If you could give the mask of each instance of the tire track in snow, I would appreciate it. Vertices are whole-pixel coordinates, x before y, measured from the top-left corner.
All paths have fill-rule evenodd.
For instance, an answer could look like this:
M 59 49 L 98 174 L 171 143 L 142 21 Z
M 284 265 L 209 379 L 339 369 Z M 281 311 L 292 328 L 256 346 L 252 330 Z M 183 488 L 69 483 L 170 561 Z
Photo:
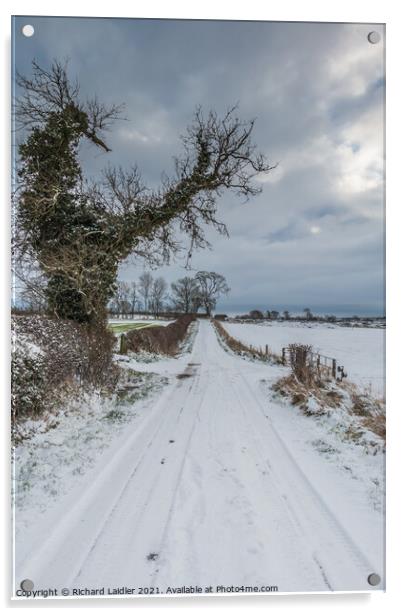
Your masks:
M 111 477 L 105 477 L 103 482 L 103 475 L 108 474 L 108 469 L 102 469 L 97 484 L 93 486 L 89 495 L 83 494 L 81 500 L 77 502 L 73 510 L 66 512 L 65 518 L 59 519 L 43 543 L 39 545 L 33 556 L 27 558 L 25 562 L 18 565 L 21 571 L 20 578 L 34 579 L 37 586 L 42 579 L 44 588 L 53 582 L 57 586 L 61 577 L 63 585 L 70 586 L 77 580 L 87 560 L 93 552 L 106 527 L 115 514 L 128 487 L 143 465 L 146 457 L 154 442 L 165 429 L 170 420 L 170 413 L 160 414 L 161 407 L 166 408 L 179 416 L 187 398 L 186 392 L 194 387 L 194 382 L 177 383 L 157 402 L 143 431 L 152 433 L 148 438 L 143 438 L 139 450 L 134 449 L 142 434 L 133 434 L 133 443 L 129 438 L 125 452 L 118 451 L 110 463 L 112 468 Z M 130 473 L 126 473 L 124 453 L 128 453 L 135 450 Z M 177 405 L 178 390 L 183 398 L 182 404 Z M 152 493 L 153 485 L 147 487 L 145 483 L 143 489 Z M 170 404 L 174 398 L 176 404 Z M 93 515 L 94 509 L 98 513 Z M 96 519 L 95 528 L 93 523 Z
M 250 415 L 250 407 L 241 395 L 236 381 L 241 375 L 237 374 L 230 375 L 231 388 L 236 398 L 243 415 L 244 421 L 249 427 L 248 436 L 253 446 L 253 451 L 256 452 L 261 464 L 266 470 L 266 474 L 261 478 L 262 488 L 266 493 L 272 507 L 275 500 L 280 513 L 283 527 L 285 518 L 287 522 L 290 542 L 290 552 L 288 559 L 293 561 L 294 569 L 305 572 L 309 580 L 310 588 L 317 588 L 319 581 L 313 570 L 306 571 L 306 555 L 311 554 L 311 560 L 318 565 L 299 519 L 294 510 L 289 507 L 288 500 L 282 488 L 275 475 L 275 464 L 268 456 L 268 449 L 269 441 L 262 443 L 262 436 L 261 431 L 257 432 Z M 332 590 L 327 578 L 323 574 L 322 567 L 318 566 L 317 570 L 324 583 L 326 589 Z M 283 551 L 289 548 L 284 541 Z M 297 561 L 298 565 L 294 567 L 294 561 Z
M 122 579 L 127 579 L 127 585 L 132 580 L 141 560 L 146 561 L 147 555 L 155 554 L 159 562 L 160 553 L 157 537 L 159 533 L 158 520 L 150 527 L 147 519 L 155 519 L 155 509 L 166 511 L 167 504 L 172 497 L 170 493 L 177 471 L 178 462 L 187 452 L 178 451 L 178 447 L 186 437 L 188 430 L 189 415 L 183 412 L 185 405 L 193 390 L 197 388 L 200 377 L 197 373 L 192 383 L 187 386 L 188 380 L 177 383 L 170 398 L 176 397 L 178 392 L 182 387 L 185 398 L 177 408 L 172 408 L 172 417 L 167 411 L 152 441 L 148 445 L 144 455 L 142 467 L 126 484 L 124 492 L 103 526 L 101 535 L 98 537 L 74 582 L 81 581 L 87 583 L 87 579 L 97 581 L 105 577 L 105 583 L 109 581 L 119 585 Z M 109 558 L 110 553 L 117 555 L 121 552 L 122 565 L 115 570 Z M 151 569 L 154 561 L 149 559 L 149 568 L 142 576 L 142 585 L 150 584 Z M 171 425 L 179 434 L 175 440 L 175 448 L 170 444 L 168 437 L 172 430 Z M 126 529 L 124 536 L 120 536 L 122 527 Z M 103 572 L 102 562 L 106 565 Z M 194 426 L 197 417 L 191 425 Z
M 196 408 L 193 413 L 194 417 L 192 427 L 187 439 L 185 450 L 184 450 L 178 474 L 174 486 L 173 493 L 171 499 L 171 504 L 169 508 L 167 517 L 159 544 L 159 553 L 163 555 L 170 524 L 176 503 L 179 486 L 182 478 L 184 467 L 189 455 L 190 446 L 195 430 L 197 423 L 199 420 L 199 412 L 204 400 L 207 388 L 205 387 Z M 151 578 L 151 586 L 155 585 L 156 580 L 159 569 L 157 567 Z
M 295 519 L 299 521 L 299 526 L 305 536 L 313 538 L 317 536 L 317 526 L 324 526 L 324 532 L 334 551 L 339 553 L 343 549 L 353 562 L 361 578 L 356 580 L 354 587 L 360 589 L 363 583 L 369 590 L 370 586 L 367 581 L 368 574 L 376 570 L 365 555 L 329 508 L 295 460 L 284 441 L 274 427 L 270 419 L 266 416 L 264 407 L 245 377 L 239 370 L 233 378 L 233 385 L 234 389 L 238 388 L 238 381 L 244 384 L 251 399 L 254 403 L 247 405 L 248 410 L 257 408 L 263 420 L 258 440 L 261 440 L 261 434 L 269 428 L 269 443 L 277 442 L 277 457 L 286 463 L 296 479 L 292 482 L 295 490 L 306 500 L 310 501 L 315 510 L 316 514 L 312 520 L 305 515 L 305 509 L 300 507 L 300 501 L 295 503 L 295 498 L 290 498 L 295 493 L 289 489 L 290 485 L 286 485 L 288 494 L 285 499 Z M 321 550 L 317 549 L 312 554 L 314 560 L 322 571 L 322 575 L 329 587 L 339 587 L 335 580 L 331 583 L 331 571 L 326 568 L 322 561 L 328 562 L 328 558 L 321 558 Z M 343 565 L 345 571 L 351 560 L 345 559 Z M 331 533 L 325 533 L 325 527 L 331 529 Z M 250 420 L 251 427 L 255 430 L 255 424 Z M 289 480 L 289 470 L 285 478 Z

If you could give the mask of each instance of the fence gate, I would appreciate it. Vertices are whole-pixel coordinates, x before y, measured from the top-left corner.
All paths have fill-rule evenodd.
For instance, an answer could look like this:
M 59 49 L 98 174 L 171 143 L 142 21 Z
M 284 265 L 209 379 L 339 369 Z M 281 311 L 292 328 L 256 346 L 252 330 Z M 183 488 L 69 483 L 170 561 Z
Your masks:
M 304 345 L 296 345 L 294 346 L 282 347 L 282 363 L 285 365 L 293 365 L 297 353 L 302 353 L 306 355 L 303 359 L 302 357 L 303 363 L 309 364 L 311 368 L 319 374 L 324 373 L 333 378 L 340 381 L 347 377 L 344 367 L 337 365 L 337 361 L 335 358 L 329 357 L 313 351 L 305 349 Z

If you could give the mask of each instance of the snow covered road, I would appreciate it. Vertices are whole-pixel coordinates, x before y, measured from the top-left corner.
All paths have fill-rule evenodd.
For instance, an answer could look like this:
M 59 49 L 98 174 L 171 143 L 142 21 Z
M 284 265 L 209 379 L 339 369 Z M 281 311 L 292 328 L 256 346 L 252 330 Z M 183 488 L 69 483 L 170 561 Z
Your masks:
M 192 351 L 187 357 L 187 368 L 170 384 L 133 433 L 128 425 L 124 438 L 103 457 L 95 470 L 88 473 L 86 484 L 33 524 L 31 530 L 16 547 L 16 586 L 25 578 L 33 580 L 36 588 L 75 588 L 156 587 L 164 594 L 168 586 L 276 586 L 280 592 L 370 590 L 367 578 L 372 571 L 383 576 L 381 547 L 378 537 L 378 525 L 373 531 L 375 547 L 362 540 L 370 531 L 357 536 L 344 520 L 356 519 L 360 512 L 350 511 L 349 491 L 345 489 L 344 517 L 340 520 L 309 477 L 296 462 L 288 445 L 270 417 L 269 403 L 255 383 L 270 372 L 283 369 L 248 362 L 227 352 L 222 348 L 210 323 L 201 319 Z

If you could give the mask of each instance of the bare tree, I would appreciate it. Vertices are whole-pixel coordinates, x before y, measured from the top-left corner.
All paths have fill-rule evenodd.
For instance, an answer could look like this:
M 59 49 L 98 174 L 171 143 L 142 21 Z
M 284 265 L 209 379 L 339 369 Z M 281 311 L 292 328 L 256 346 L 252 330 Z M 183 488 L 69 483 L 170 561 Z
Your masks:
M 172 300 L 174 309 L 180 312 L 189 313 L 197 312 L 201 303 L 201 297 L 200 288 L 196 279 L 189 277 L 184 277 L 171 284 L 172 294 Z
M 139 294 L 143 300 L 144 311 L 148 313 L 149 307 L 149 302 L 151 290 L 152 289 L 153 279 L 152 275 L 148 272 L 144 272 L 139 278 L 138 289 Z
M 129 286 L 129 300 L 132 319 L 134 316 L 136 307 L 138 303 L 138 294 L 137 283 L 134 281 L 132 281 Z
M 23 287 L 19 295 L 27 309 L 33 311 L 31 312 L 45 313 L 47 308 L 46 293 L 45 294 L 46 282 L 41 274 L 35 276 L 31 276 L 23 281 Z
M 16 121 L 19 126 L 25 128 L 31 128 L 40 126 L 49 119 L 49 114 L 55 114 L 67 110 L 73 114 L 77 123 L 81 123 L 83 134 L 96 145 L 109 152 L 111 151 L 97 133 L 108 129 L 113 121 L 121 118 L 124 105 L 112 105 L 108 107 L 99 102 L 96 96 L 84 102 L 79 100 L 79 94 L 80 88 L 77 79 L 73 82 L 69 79 L 66 68 L 66 64 L 55 60 L 52 64 L 50 70 L 46 70 L 34 60 L 32 62 L 33 76 L 29 78 L 17 73 L 16 81 L 22 92 L 14 111 Z
M 122 281 L 118 281 L 115 293 L 112 302 L 113 308 L 116 313 L 121 316 L 127 315 L 130 309 L 129 294 L 130 287 L 127 283 Z
M 164 303 L 167 297 L 167 284 L 163 277 L 159 277 L 154 279 L 150 290 L 150 300 L 149 304 L 151 309 L 155 316 L 159 316 L 159 315 L 163 308 Z
M 230 289 L 226 282 L 225 277 L 214 272 L 201 271 L 196 274 L 196 277 L 195 277 L 200 289 L 200 294 L 201 302 L 208 316 L 210 315 L 212 310 L 216 307 L 216 303 L 220 296 L 228 293 Z

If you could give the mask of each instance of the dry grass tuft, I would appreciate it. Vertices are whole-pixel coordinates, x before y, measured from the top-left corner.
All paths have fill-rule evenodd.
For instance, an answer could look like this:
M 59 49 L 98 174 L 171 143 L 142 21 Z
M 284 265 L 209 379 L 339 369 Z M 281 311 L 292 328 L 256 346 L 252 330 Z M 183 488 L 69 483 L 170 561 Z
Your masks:
M 289 399 L 293 406 L 298 406 L 306 416 L 325 414 L 331 408 L 335 408 L 339 407 L 343 399 L 342 395 L 334 389 L 334 385 L 329 381 L 325 383 L 321 381 L 320 383 L 315 382 L 307 384 L 298 380 L 294 373 L 283 377 L 273 384 L 272 389 L 280 395 Z
M 342 385 L 349 394 L 352 402 L 350 412 L 361 419 L 361 425 L 367 428 L 385 440 L 386 440 L 386 424 L 385 401 L 375 397 L 366 391 L 363 392 L 359 391 L 355 384 L 344 382 Z
M 345 437 L 359 443 L 365 429 L 369 430 L 385 441 L 386 437 L 386 418 L 384 401 L 374 397 L 368 393 L 360 391 L 355 384 L 344 381 L 340 383 L 328 378 L 326 381 L 314 382 L 308 384 L 299 381 L 293 372 L 278 380 L 272 387 L 273 391 L 283 397 L 288 399 L 293 406 L 298 406 L 306 416 L 326 415 L 333 409 L 342 408 L 352 423 L 346 428 Z
M 384 412 L 378 415 L 373 417 L 368 417 L 363 420 L 363 425 L 381 438 L 386 442 L 386 416 Z

